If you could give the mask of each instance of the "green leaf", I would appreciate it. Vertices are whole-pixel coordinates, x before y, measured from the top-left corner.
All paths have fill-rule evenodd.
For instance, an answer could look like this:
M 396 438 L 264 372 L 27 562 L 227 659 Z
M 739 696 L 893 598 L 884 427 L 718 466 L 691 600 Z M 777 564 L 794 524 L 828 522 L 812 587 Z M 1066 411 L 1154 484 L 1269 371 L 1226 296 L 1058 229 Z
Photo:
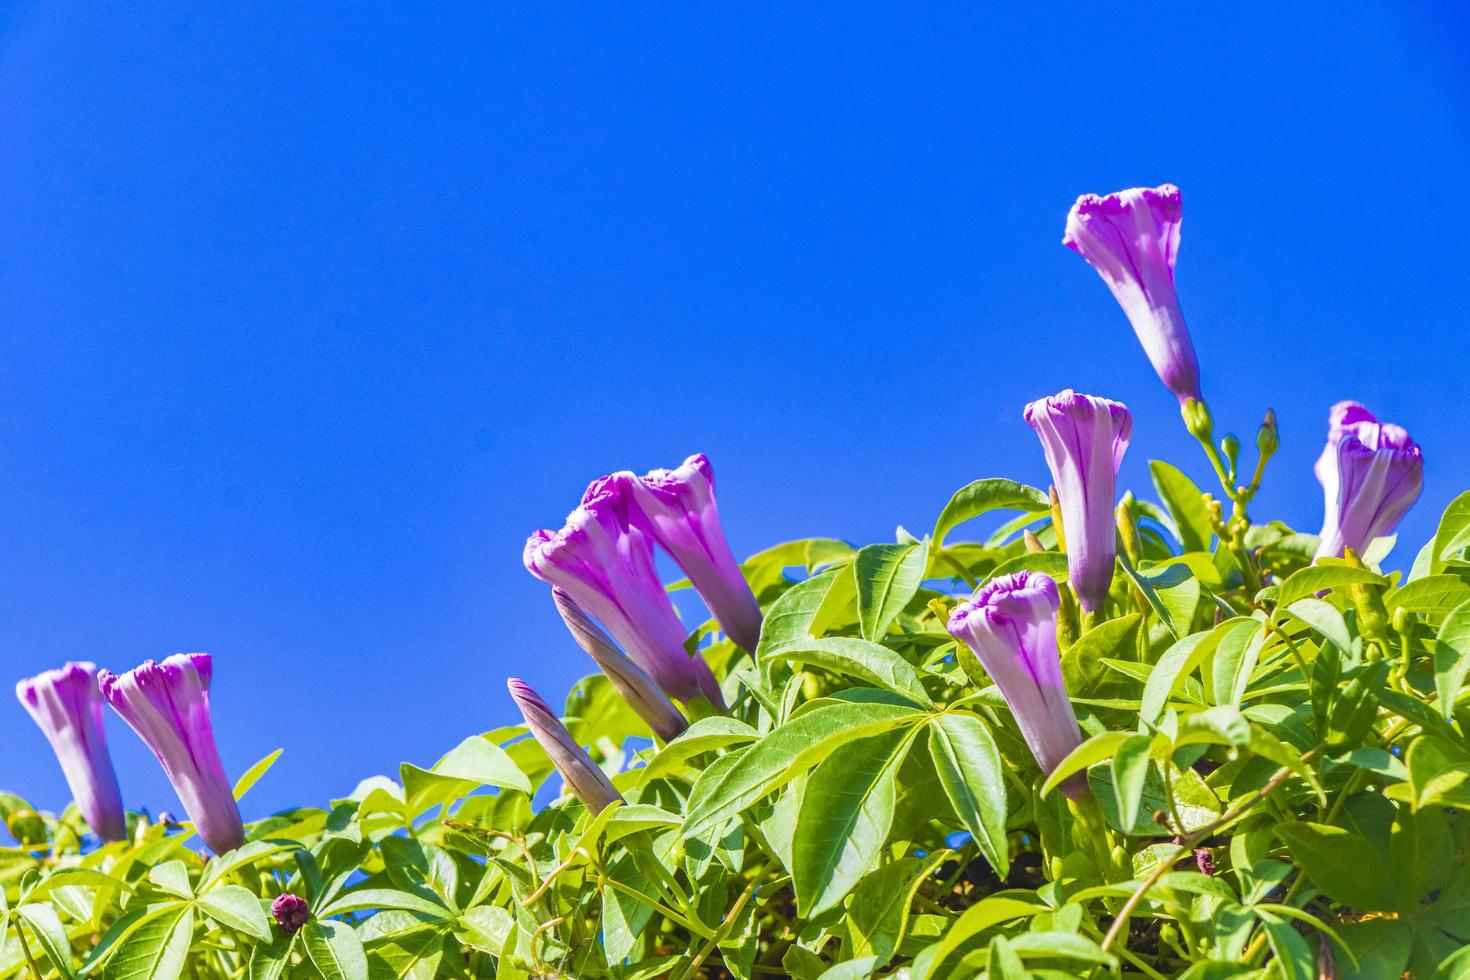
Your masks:
M 715 715 L 697 721 L 670 743 L 666 744 L 648 764 L 642 775 L 642 783 L 673 771 L 688 760 L 703 753 L 756 740 L 760 735 L 754 728 L 736 719 L 721 715 Z
M 288 965 L 295 937 L 290 935 L 281 935 L 268 945 L 263 944 L 254 946 L 250 953 L 247 976 L 249 980 L 281 980 Z
M 16 915 L 25 923 L 60 976 L 70 978 L 75 976 L 71 966 L 71 948 L 66 929 L 50 903 L 29 903 L 16 906 Z
M 988 728 L 980 718 L 966 713 L 948 712 L 931 719 L 929 726 L 929 748 L 938 777 L 956 814 L 998 876 L 1003 879 L 1009 873 L 1009 858 L 1006 834 L 1006 797 L 1001 757 Z
M 248 769 L 239 779 L 234 786 L 233 793 L 234 798 L 238 801 L 270 770 L 282 753 L 284 749 L 277 749 L 263 758 Z
M 512 916 L 506 909 L 496 906 L 482 905 L 468 910 L 461 916 L 460 925 L 465 934 L 465 941 L 475 948 L 496 956 L 501 956 L 505 942 L 514 923 Z M 605 889 L 604 898 L 622 894 L 611 889 Z
M 370 978 L 394 978 L 398 980 L 435 980 L 442 975 L 440 968 L 446 949 L 447 933 L 442 927 L 419 928 L 407 933 L 396 933 L 388 937 L 365 943 Z M 508 915 L 504 910 L 496 908 L 498 912 Z
M 1135 824 L 1149 770 L 1153 737 L 1146 734 L 1134 734 L 1121 742 L 1111 760 L 1111 775 L 1118 803 L 1118 815 L 1121 826 L 1129 829 Z
M 325 980 L 368 980 L 368 964 L 362 944 L 353 929 L 345 923 L 326 919 L 311 919 L 301 931 L 300 935 L 303 947 L 311 963 Z
M 1068 689 L 1074 696 L 1080 696 L 1093 689 L 1106 672 L 1100 661 L 1105 658 L 1119 659 L 1119 654 L 1123 653 L 1142 617 L 1138 612 L 1104 621 L 1086 632 L 1062 654 L 1062 670 Z
M 1452 574 L 1439 574 L 1424 577 L 1410 582 L 1386 596 L 1385 603 L 1390 613 L 1400 608 L 1415 612 L 1436 613 L 1446 612 L 1470 598 L 1470 586 L 1460 576 Z
M 1029 513 L 1049 510 L 1049 500 L 1046 494 L 1035 488 L 1009 480 L 991 478 L 974 481 L 954 494 L 940 514 L 931 538 L 933 551 L 941 550 L 947 534 L 961 523 L 991 510 L 1004 509 L 1017 510 Z
M 1435 535 L 1431 552 L 1430 573 L 1435 574 L 1443 572 L 1449 561 L 1455 558 L 1470 542 L 1470 491 L 1466 491 L 1455 498 L 1445 510 Z
M 1398 891 L 1395 873 L 1390 870 L 1378 849 L 1361 837 L 1338 827 L 1301 821 L 1277 825 L 1276 833 L 1290 848 L 1292 856 L 1314 886 L 1334 901 L 1360 911 L 1398 911 Z
M 607 824 L 603 839 L 605 843 L 609 844 L 640 831 L 656 828 L 665 828 L 678 827 L 679 817 L 675 814 L 650 804 L 625 804 L 616 808 Z
M 399 909 L 415 912 L 438 919 L 452 916 L 449 909 L 441 903 L 411 892 L 388 888 L 360 888 L 344 893 L 318 913 L 319 917 L 325 918 L 355 911 L 370 910 Z
M 1470 599 L 1454 608 L 1446 617 L 1440 629 L 1434 652 L 1435 685 L 1441 712 L 1447 721 L 1453 721 L 1453 709 L 1470 667 Z
M 847 910 L 847 926 L 852 939 L 852 953 L 853 957 L 876 956 L 880 962 L 886 962 L 898 948 L 906 931 L 911 904 L 915 893 L 933 866 L 933 861 L 928 866 L 918 857 L 904 857 L 885 865 L 863 878 L 854 891 Z
M 1112 756 L 1133 733 L 1117 731 L 1105 731 L 1090 737 L 1066 756 L 1048 776 L 1041 789 L 1041 795 L 1045 797 L 1070 776 Z
M 929 545 L 922 542 L 918 544 L 878 544 L 865 547 L 858 552 L 853 564 L 858 597 L 858 607 L 861 633 L 867 640 L 877 640 L 883 637 L 894 620 L 916 593 L 927 565 Z
M 191 903 L 173 903 L 121 940 L 107 962 L 105 977 L 109 980 L 174 980 L 181 976 L 186 964 L 193 933 L 194 917 Z
M 53 871 L 23 894 L 23 901 L 38 901 L 43 897 L 57 889 L 81 886 L 89 888 L 108 889 L 119 889 L 130 892 L 135 891 L 132 885 L 97 870 L 81 867 L 64 867 Z M 0 916 L 4 915 L 5 907 L 0 896 Z
M 1214 631 L 1191 634 L 1177 641 L 1162 655 L 1149 674 L 1142 694 L 1139 713 L 1140 719 L 1149 724 L 1157 724 L 1173 692 L 1217 645 L 1222 634 L 1217 627 Z
M 1335 645 L 1344 653 L 1350 653 L 1352 649 L 1351 636 L 1342 614 L 1335 607 L 1324 601 L 1313 597 L 1295 600 L 1285 611 L 1310 626 Z
M 1337 930 L 1357 961 L 1357 969 L 1350 971 L 1343 970 L 1348 964 L 1339 964 L 1339 976 L 1346 980 L 1377 980 L 1402 977 L 1406 973 L 1414 944 L 1412 931 L 1397 919 L 1374 918 L 1340 925 Z
M 205 892 L 215 883 L 224 879 L 228 874 L 248 866 L 264 858 L 283 851 L 300 849 L 301 844 L 295 841 L 273 840 L 250 841 L 241 847 L 211 859 L 206 865 L 199 884 L 199 892 Z
M 969 908 L 951 925 L 940 942 L 926 949 L 915 960 L 910 972 L 915 980 L 927 980 L 932 977 L 947 957 L 975 936 L 996 925 L 1016 919 L 1034 916 L 1047 910 L 1038 900 L 1036 905 L 1003 896 L 992 896 L 982 900 Z
M 172 860 L 154 866 L 149 869 L 147 875 L 150 881 L 159 889 L 178 898 L 190 899 L 194 897 L 187 869 L 181 860 Z
M 1423 736 L 1413 741 L 1407 750 L 1406 761 L 1412 803 L 1416 809 L 1432 806 L 1450 806 L 1470 809 L 1470 753 L 1447 741 L 1433 736 Z
M 731 763 L 706 770 L 691 789 L 689 806 L 681 833 L 687 839 L 733 816 L 799 774 L 822 761 L 841 743 L 873 735 L 894 727 L 909 724 L 926 714 L 913 708 L 872 702 L 825 704 L 801 713 L 745 750 Z
M 1369 570 L 1343 564 L 1318 564 L 1299 570 L 1291 575 L 1280 585 L 1277 600 L 1278 607 L 1287 607 L 1297 600 L 1328 590 L 1338 589 L 1355 584 L 1370 584 L 1387 587 L 1389 581 L 1382 576 Z
M 895 806 L 897 771 L 912 741 L 912 731 L 899 730 L 845 743 L 811 773 L 804 791 L 793 842 L 792 878 L 800 915 L 816 916 L 842 901 L 876 860 L 892 825 Z
M 986 958 L 986 980 L 1030 980 L 1031 975 L 1026 969 L 1021 959 L 1009 942 L 1003 935 L 996 934 L 990 941 Z
M 437 805 L 467 794 L 481 786 L 493 786 L 531 794 L 532 787 L 527 777 L 504 750 L 484 736 L 473 736 L 466 739 L 436 763 L 432 770 L 425 770 L 407 763 L 400 767 L 410 814 L 416 816 Z
M 859 679 L 873 686 L 886 689 L 926 707 L 934 707 L 914 667 L 895 652 L 876 643 L 849 637 L 828 638 L 803 640 L 769 651 L 765 658 L 770 661 L 806 664 Z
M 792 586 L 780 595 L 764 615 L 756 656 L 757 662 L 762 661 L 769 650 L 796 641 L 812 637 L 811 628 L 828 593 L 841 571 L 833 569 L 811 577 Z
M 1262 624 L 1254 619 L 1239 618 L 1220 625 L 1220 640 L 1205 672 L 1210 683 L 1214 704 L 1238 708 L 1269 635 Z
M 457 910 L 458 868 L 450 854 L 438 845 L 414 838 L 388 837 L 380 842 L 379 847 L 390 881 L 399 888 L 431 899 L 436 897 L 452 910 Z M 613 808 L 606 808 L 593 819 L 593 829 L 576 844 L 591 852 L 595 847 L 595 840 L 606 820 L 612 816 Z
M 1257 914 L 1261 920 L 1274 956 L 1274 960 L 1286 980 L 1312 980 L 1316 975 L 1316 957 L 1303 936 L 1286 920 L 1258 908 Z
M 245 888 L 235 885 L 220 885 L 197 899 L 196 905 L 211 918 L 229 927 L 265 942 L 271 941 L 270 925 L 260 900 Z
M 1030 956 L 1041 958 L 1062 958 L 1099 964 L 1112 968 L 1116 967 L 1116 958 L 1103 950 L 1092 940 L 1074 933 L 1055 931 L 1025 932 L 1010 941 L 1014 951 L 1024 958 Z
M 1213 533 L 1201 489 L 1183 473 L 1168 463 L 1154 460 L 1149 463 L 1150 473 L 1155 487 L 1173 519 L 1181 543 L 1185 552 L 1208 552 Z
M 1147 574 L 1135 568 L 1126 556 L 1119 554 L 1119 565 L 1144 596 L 1146 601 L 1174 636 L 1180 638 L 1188 634 L 1191 619 L 1200 595 L 1200 584 L 1186 565 L 1168 565 Z

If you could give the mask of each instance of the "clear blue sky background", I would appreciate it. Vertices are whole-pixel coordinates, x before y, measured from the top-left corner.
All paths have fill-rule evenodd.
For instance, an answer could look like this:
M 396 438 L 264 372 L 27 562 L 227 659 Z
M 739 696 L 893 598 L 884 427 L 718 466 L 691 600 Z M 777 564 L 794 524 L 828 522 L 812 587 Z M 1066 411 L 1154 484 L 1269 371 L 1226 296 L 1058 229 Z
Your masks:
M 1447 500 L 1470 485 L 1464 414 L 1470 142 L 1470 30 L 1456 3 L 908 5 L 901 13 L 857 5 L 478 5 L 456 12 L 365 4 L 104 4 L 43 0 L 4 8 L 0 33 L 0 655 L 9 678 L 82 657 L 119 669 L 182 649 L 216 654 L 215 725 L 233 773 L 281 745 L 286 755 L 246 802 L 247 817 L 348 793 L 360 777 L 432 760 L 465 736 L 515 718 L 502 681 L 515 672 L 556 701 L 587 667 L 519 558 L 528 531 L 558 524 L 589 479 L 613 469 L 671 465 L 696 450 L 715 460 L 724 520 L 737 553 L 813 534 L 886 541 L 897 524 L 927 528 L 952 490 L 981 475 L 1045 481 L 1043 457 L 1019 413 L 1025 401 L 1071 386 L 1128 401 L 1137 421 L 1124 479 L 1144 489 L 1148 458 L 1166 456 L 1205 476 L 1164 392 L 1098 276 L 1058 242 L 1075 195 L 1172 180 L 1185 190 L 1180 287 L 1217 418 L 1247 440 L 1267 405 L 1280 413 L 1283 448 L 1258 512 L 1315 531 L 1322 502 L 1310 472 L 1333 400 L 1353 396 L 1408 427 L 1426 448 L 1427 485 L 1395 560 L 1406 563 Z M 67 793 L 40 735 L 14 703 L 0 707 L 0 785 L 58 807 Z M 113 750 L 129 805 L 177 808 L 160 772 L 130 732 L 110 718 Z

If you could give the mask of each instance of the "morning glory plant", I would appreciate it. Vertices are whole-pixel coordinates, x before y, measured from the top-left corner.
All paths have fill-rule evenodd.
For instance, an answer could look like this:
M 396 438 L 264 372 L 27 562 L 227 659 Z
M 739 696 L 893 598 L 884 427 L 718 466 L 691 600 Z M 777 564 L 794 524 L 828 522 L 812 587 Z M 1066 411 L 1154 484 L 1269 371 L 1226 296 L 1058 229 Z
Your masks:
M 1254 512 L 1282 436 L 1268 408 L 1250 446 L 1216 425 L 1172 276 L 1180 235 L 1180 192 L 1169 184 L 1078 199 L 1065 236 L 1109 284 L 1204 457 L 1196 463 L 1149 458 L 1150 487 L 1118 485 L 1123 453 L 1157 455 L 1123 404 L 1070 390 L 1043 365 L 1025 368 L 1051 397 L 1012 407 L 1035 431 L 1051 472 L 1050 488 L 979 474 L 927 515 L 906 514 L 892 541 L 846 542 L 821 533 L 736 558 L 720 526 L 709 457 L 639 476 L 627 469 L 594 481 L 560 529 L 533 533 L 522 557 L 562 620 L 513 656 L 517 664 L 584 663 L 589 673 L 549 702 L 517 677 L 506 682 L 521 722 L 497 691 L 496 659 L 470 657 L 452 682 L 488 692 L 446 752 L 273 813 L 250 792 L 281 753 L 272 753 L 228 784 L 209 718 L 212 659 L 182 654 L 117 675 L 79 663 L 21 682 L 20 700 L 51 741 L 77 804 L 56 809 L 0 792 L 0 976 L 226 980 L 570 977 L 579 980 L 1068 978 L 1250 980 L 1470 977 L 1470 490 L 1452 499 L 1430 540 L 1386 548 L 1424 489 L 1424 447 L 1355 401 L 1337 402 L 1317 467 L 1325 511 L 1320 535 Z M 165 814 L 170 798 L 119 797 L 101 737 L 100 696 L 113 706 L 162 762 L 198 836 Z M 665 550 L 709 608 L 709 622 L 681 620 L 654 561 Z M 395 673 L 370 737 L 391 747 Z M 1346 363 L 1337 376 L 1348 390 L 1371 366 Z M 292 726 L 266 719 L 291 754 Z

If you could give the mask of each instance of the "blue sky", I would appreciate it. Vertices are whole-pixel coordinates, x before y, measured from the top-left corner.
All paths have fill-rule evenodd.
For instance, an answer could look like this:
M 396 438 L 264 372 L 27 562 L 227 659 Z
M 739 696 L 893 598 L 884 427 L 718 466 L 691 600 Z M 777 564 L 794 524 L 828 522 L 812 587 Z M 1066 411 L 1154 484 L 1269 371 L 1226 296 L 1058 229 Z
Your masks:
M 0 39 L 0 661 L 14 677 L 83 657 L 119 670 L 182 649 L 216 654 L 215 715 L 223 756 L 235 773 L 278 746 L 286 755 L 246 802 L 246 817 L 347 794 L 361 777 L 432 760 L 467 735 L 513 720 L 503 677 L 519 673 L 555 702 L 588 666 L 519 559 L 528 531 L 558 525 L 589 479 L 613 469 L 671 465 L 697 450 L 714 459 L 724 520 L 737 553 L 806 535 L 887 541 L 897 524 L 926 528 L 954 489 L 982 475 L 1045 481 L 1044 463 L 1020 407 L 1067 385 L 1129 402 L 1137 420 L 1123 479 L 1142 490 L 1155 456 L 1206 473 L 1105 286 L 1059 239 L 1075 195 L 1172 180 L 1185 191 L 1179 284 L 1216 418 L 1248 442 L 1266 406 L 1280 414 L 1283 445 L 1256 513 L 1315 531 L 1322 502 L 1311 473 L 1332 401 L 1353 396 L 1408 428 L 1426 449 L 1426 492 L 1405 524 L 1404 562 L 1470 475 L 1462 411 L 1469 319 L 1464 177 L 1470 170 L 1470 22 L 1454 4 L 944 5 L 899 11 L 866 5 L 480 5 L 457 11 L 409 5 L 39 3 L 3 7 Z M 39 733 L 15 704 L 0 711 L 0 785 L 54 808 L 67 792 Z M 129 805 L 177 808 L 151 757 L 114 717 L 112 749 Z

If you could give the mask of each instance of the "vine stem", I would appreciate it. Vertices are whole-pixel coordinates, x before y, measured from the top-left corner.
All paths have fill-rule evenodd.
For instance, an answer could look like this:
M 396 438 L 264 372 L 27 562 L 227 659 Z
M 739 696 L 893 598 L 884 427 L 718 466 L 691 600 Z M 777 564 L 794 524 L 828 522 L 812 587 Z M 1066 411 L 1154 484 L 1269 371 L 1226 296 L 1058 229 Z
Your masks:
M 33 955 L 25 938 L 23 924 L 17 920 L 16 927 L 17 934 L 25 958 L 35 980 L 42 980 L 43 975 L 37 965 Z
M 768 869 L 762 868 L 739 896 L 713 934 L 705 942 L 700 951 L 680 975 L 681 980 L 692 977 L 704 961 L 727 936 L 734 927 L 736 920 L 759 886 Z
M 1294 770 L 1284 767 L 1248 800 L 1231 809 L 1214 821 L 1182 837 L 1178 852 L 1174 856 L 1162 860 L 1127 899 L 1105 935 L 1101 947 L 1105 953 L 1127 925 L 1130 916 L 1149 890 L 1183 857 L 1192 852 L 1195 846 L 1229 824 L 1237 820 L 1291 777 Z M 1321 751 L 1320 746 L 1304 754 L 1301 761 L 1305 764 Z

